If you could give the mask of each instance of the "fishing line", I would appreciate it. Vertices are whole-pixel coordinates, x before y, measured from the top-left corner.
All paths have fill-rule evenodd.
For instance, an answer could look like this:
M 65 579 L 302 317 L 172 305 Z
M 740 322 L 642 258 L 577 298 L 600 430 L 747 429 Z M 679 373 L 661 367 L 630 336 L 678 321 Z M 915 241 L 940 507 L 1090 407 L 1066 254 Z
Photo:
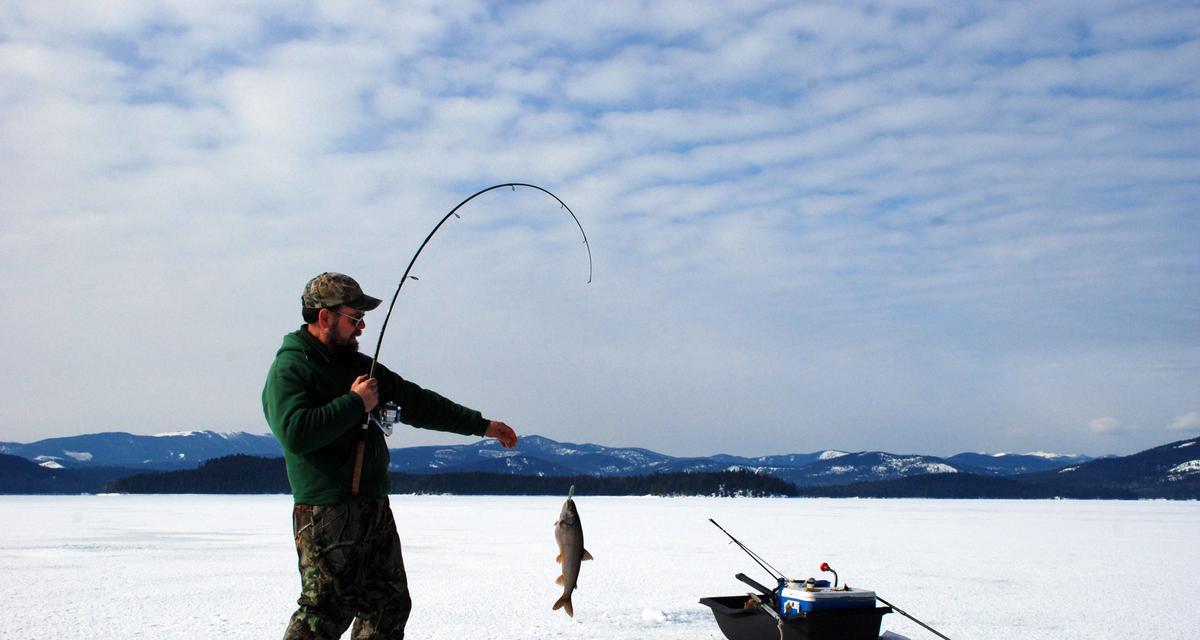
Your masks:
M 580 230 L 588 258 L 588 283 L 592 282 L 592 257 L 586 233 L 574 212 L 557 195 L 542 187 L 528 183 L 511 182 L 494 185 L 480 190 L 463 200 L 442 217 L 422 242 L 405 269 L 390 303 L 378 336 L 377 343 L 371 362 L 369 377 L 373 378 L 385 334 L 397 299 L 404 285 L 410 278 L 417 279 L 411 275 L 412 268 L 430 241 L 451 217 L 460 218 L 458 210 L 479 196 L 494 190 L 507 188 L 515 192 L 518 187 L 536 190 L 547 195 L 560 205 L 570 216 Z M 372 421 L 370 412 L 364 414 L 361 430 L 357 445 L 351 488 L 352 495 L 358 495 L 365 449 L 365 437 Z
M 433 237 L 452 216 L 458 217 L 458 210 L 476 197 L 491 191 L 507 187 L 515 191 L 517 187 L 534 189 L 546 194 L 555 200 L 572 218 L 581 232 L 583 243 L 587 251 L 589 270 L 587 284 L 592 282 L 592 257 L 586 233 L 574 212 L 555 194 L 539 186 L 527 183 L 503 183 L 483 189 L 465 199 L 448 212 L 437 224 L 423 241 L 407 266 L 394 294 L 383 323 L 372 360 L 371 375 L 373 375 L 385 333 L 396 301 L 401 290 L 406 282 L 410 277 L 411 270 L 417 259 Z

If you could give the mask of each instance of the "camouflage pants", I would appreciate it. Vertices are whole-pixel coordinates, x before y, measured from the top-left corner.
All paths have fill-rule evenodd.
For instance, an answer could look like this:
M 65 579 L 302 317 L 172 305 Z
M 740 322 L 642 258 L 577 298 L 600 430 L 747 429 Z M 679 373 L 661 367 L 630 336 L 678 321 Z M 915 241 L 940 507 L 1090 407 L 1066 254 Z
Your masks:
M 293 514 L 293 525 L 301 578 L 302 593 L 298 601 L 299 609 L 293 614 L 283 640 L 337 640 L 354 620 L 352 636 L 355 640 L 402 640 L 411 604 L 398 534 L 388 500 L 384 498 L 371 502 L 330 505 L 296 505 Z

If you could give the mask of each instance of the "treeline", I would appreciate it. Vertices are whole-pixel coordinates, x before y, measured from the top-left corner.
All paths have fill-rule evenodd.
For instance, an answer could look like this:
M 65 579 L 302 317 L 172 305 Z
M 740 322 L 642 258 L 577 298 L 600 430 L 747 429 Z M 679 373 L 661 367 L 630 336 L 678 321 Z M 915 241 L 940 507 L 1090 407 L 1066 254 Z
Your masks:
M 112 479 L 132 473 L 129 469 L 109 467 L 98 467 L 74 469 L 48 469 L 40 466 L 33 462 L 17 456 L 0 454 L 0 494 L 92 494 L 102 491 Z
M 1055 477 L 1051 474 L 1032 474 L 1015 477 L 1000 477 L 963 473 L 943 473 L 922 475 L 884 481 L 863 482 L 845 485 L 800 487 L 797 494 L 802 497 L 918 498 L 947 499 L 1087 499 L 1116 500 L 1159 499 L 1194 500 L 1200 498 L 1200 475 L 1173 481 L 1091 482 L 1087 479 L 1080 480 Z
M 113 480 L 107 486 L 105 491 L 115 493 L 154 494 L 189 493 L 198 494 L 250 494 L 291 493 L 283 458 L 266 458 L 239 454 L 206 461 L 201 467 L 195 469 L 137 474 Z
M 489 473 L 446 473 L 430 475 L 393 474 L 393 492 L 405 494 L 525 495 L 565 495 L 573 484 L 577 495 L 626 496 L 630 495 L 751 497 L 796 496 L 796 489 L 792 484 L 770 476 L 743 471 L 726 471 L 706 473 L 665 473 L 625 477 L 576 476 L 529 476 Z
M 666 473 L 628 477 L 572 476 L 547 477 L 486 473 L 392 474 L 393 493 L 414 494 L 505 495 L 565 495 L 572 483 L 578 495 L 735 496 L 756 497 L 797 495 L 794 485 L 773 477 L 742 471 L 708 473 Z M 106 491 L 117 493 L 152 493 L 241 494 L 290 493 L 283 459 L 235 455 L 208 461 L 198 469 L 139 474 L 117 479 L 108 484 Z
M 1134 499 L 1138 497 L 1133 490 L 1108 487 L 1084 487 L 1025 481 L 1002 477 L 988 476 L 966 473 L 941 473 L 914 476 L 892 480 L 863 482 L 845 485 L 801 487 L 798 495 L 805 497 L 917 498 L 946 499 L 1047 499 L 1060 498 L 1083 499 Z

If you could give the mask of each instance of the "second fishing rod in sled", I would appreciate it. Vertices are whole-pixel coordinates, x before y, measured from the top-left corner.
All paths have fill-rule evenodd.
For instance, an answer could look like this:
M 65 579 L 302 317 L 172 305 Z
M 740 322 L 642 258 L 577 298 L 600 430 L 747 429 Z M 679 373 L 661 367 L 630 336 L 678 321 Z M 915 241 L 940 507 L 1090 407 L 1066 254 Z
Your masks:
M 834 583 L 809 577 L 806 581 L 791 580 L 731 535 L 713 519 L 708 519 L 776 581 L 775 587 L 769 588 L 742 573 L 735 574 L 736 579 L 756 589 L 757 594 L 703 597 L 700 602 L 711 609 L 720 629 L 729 640 L 867 640 L 878 640 L 882 616 L 894 611 L 915 622 L 944 640 L 948 638 L 919 620 L 876 595 L 874 591 L 839 585 L 837 573 L 826 562 L 820 565 L 821 571 L 833 573 Z

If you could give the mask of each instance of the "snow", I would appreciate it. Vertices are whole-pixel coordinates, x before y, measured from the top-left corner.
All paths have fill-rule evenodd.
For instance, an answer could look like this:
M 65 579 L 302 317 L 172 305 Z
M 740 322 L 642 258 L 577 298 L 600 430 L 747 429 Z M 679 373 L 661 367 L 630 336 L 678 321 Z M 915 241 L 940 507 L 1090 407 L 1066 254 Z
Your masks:
M 1044 458 L 1050 460 L 1054 460 L 1062 458 L 1072 458 L 1077 457 L 1076 454 L 1064 454 L 1040 451 L 1035 451 L 1024 454 L 1026 455 Z
M 819 458 L 821 461 L 834 459 L 848 455 L 846 452 L 834 450 L 826 450 L 820 454 Z
M 242 439 L 251 434 L 241 431 L 218 432 L 211 430 L 189 430 L 185 431 L 165 432 L 150 435 L 150 437 L 162 438 L 163 437 L 189 437 L 196 436 L 217 437 L 228 440 L 233 440 Z
M 64 450 L 63 454 L 79 462 L 87 462 L 92 460 L 93 456 L 90 452 L 77 452 Z
M 885 454 L 881 463 L 872 467 L 872 471 L 878 476 L 887 476 L 894 473 L 905 474 L 920 469 L 924 473 L 957 473 L 958 469 L 942 463 L 930 463 L 919 457 L 898 457 Z
M 975 639 L 1052 638 L 1059 640 L 1140 637 L 1170 640 L 1194 637 L 1193 599 L 1200 590 L 1200 555 L 1194 552 L 1194 532 L 1200 529 L 1200 502 L 1138 501 L 1073 501 L 746 499 L 575 496 L 593 560 L 583 566 L 573 620 L 550 608 L 559 593 L 553 525 L 563 499 L 550 497 L 392 496 L 416 607 L 409 625 L 410 637 L 428 639 L 720 640 L 722 636 L 700 596 L 744 594 L 747 588 L 732 577 L 739 571 L 764 582 L 764 573 L 706 519 L 711 517 L 772 564 L 799 579 L 819 574 L 818 565 L 827 560 L 849 584 L 870 589 L 950 637 Z M 299 594 L 290 521 L 290 496 L 1 496 L 0 600 L 6 604 L 0 637 L 53 637 L 67 640 L 210 637 L 256 639 L 280 636 Z M 934 637 L 897 613 L 884 617 L 883 631 L 914 640 Z
M 650 461 L 650 457 L 644 452 L 640 450 L 625 450 L 623 451 L 615 451 L 611 452 L 614 456 L 631 463 L 640 464 L 645 464 Z
M 989 455 L 995 458 L 1000 458 L 1008 456 L 1020 455 L 1033 457 L 1037 457 L 1049 460 L 1056 460 L 1064 458 L 1074 458 L 1079 457 L 1075 454 L 1065 454 L 1041 451 L 1034 451 L 1023 454 L 1017 454 L 1005 452 L 989 454 L 980 452 L 980 455 Z
M 1196 444 L 1196 441 L 1188 441 L 1177 446 L 1175 449 L 1179 449 L 1194 445 Z
M 228 431 L 222 432 L 210 430 L 188 430 L 184 431 L 166 432 L 151 435 L 151 437 L 161 438 L 164 437 L 186 437 L 203 436 L 211 438 L 216 437 L 227 440 L 240 440 L 252 435 L 247 432 L 241 431 Z M 271 435 L 269 434 L 260 434 L 263 435 Z
M 39 466 L 49 469 L 63 469 L 64 467 L 55 458 L 46 456 L 38 456 L 35 460 Z
M 1169 479 L 1173 481 L 1181 479 L 1189 475 L 1200 473 L 1200 459 L 1182 463 L 1170 469 L 1168 472 Z

